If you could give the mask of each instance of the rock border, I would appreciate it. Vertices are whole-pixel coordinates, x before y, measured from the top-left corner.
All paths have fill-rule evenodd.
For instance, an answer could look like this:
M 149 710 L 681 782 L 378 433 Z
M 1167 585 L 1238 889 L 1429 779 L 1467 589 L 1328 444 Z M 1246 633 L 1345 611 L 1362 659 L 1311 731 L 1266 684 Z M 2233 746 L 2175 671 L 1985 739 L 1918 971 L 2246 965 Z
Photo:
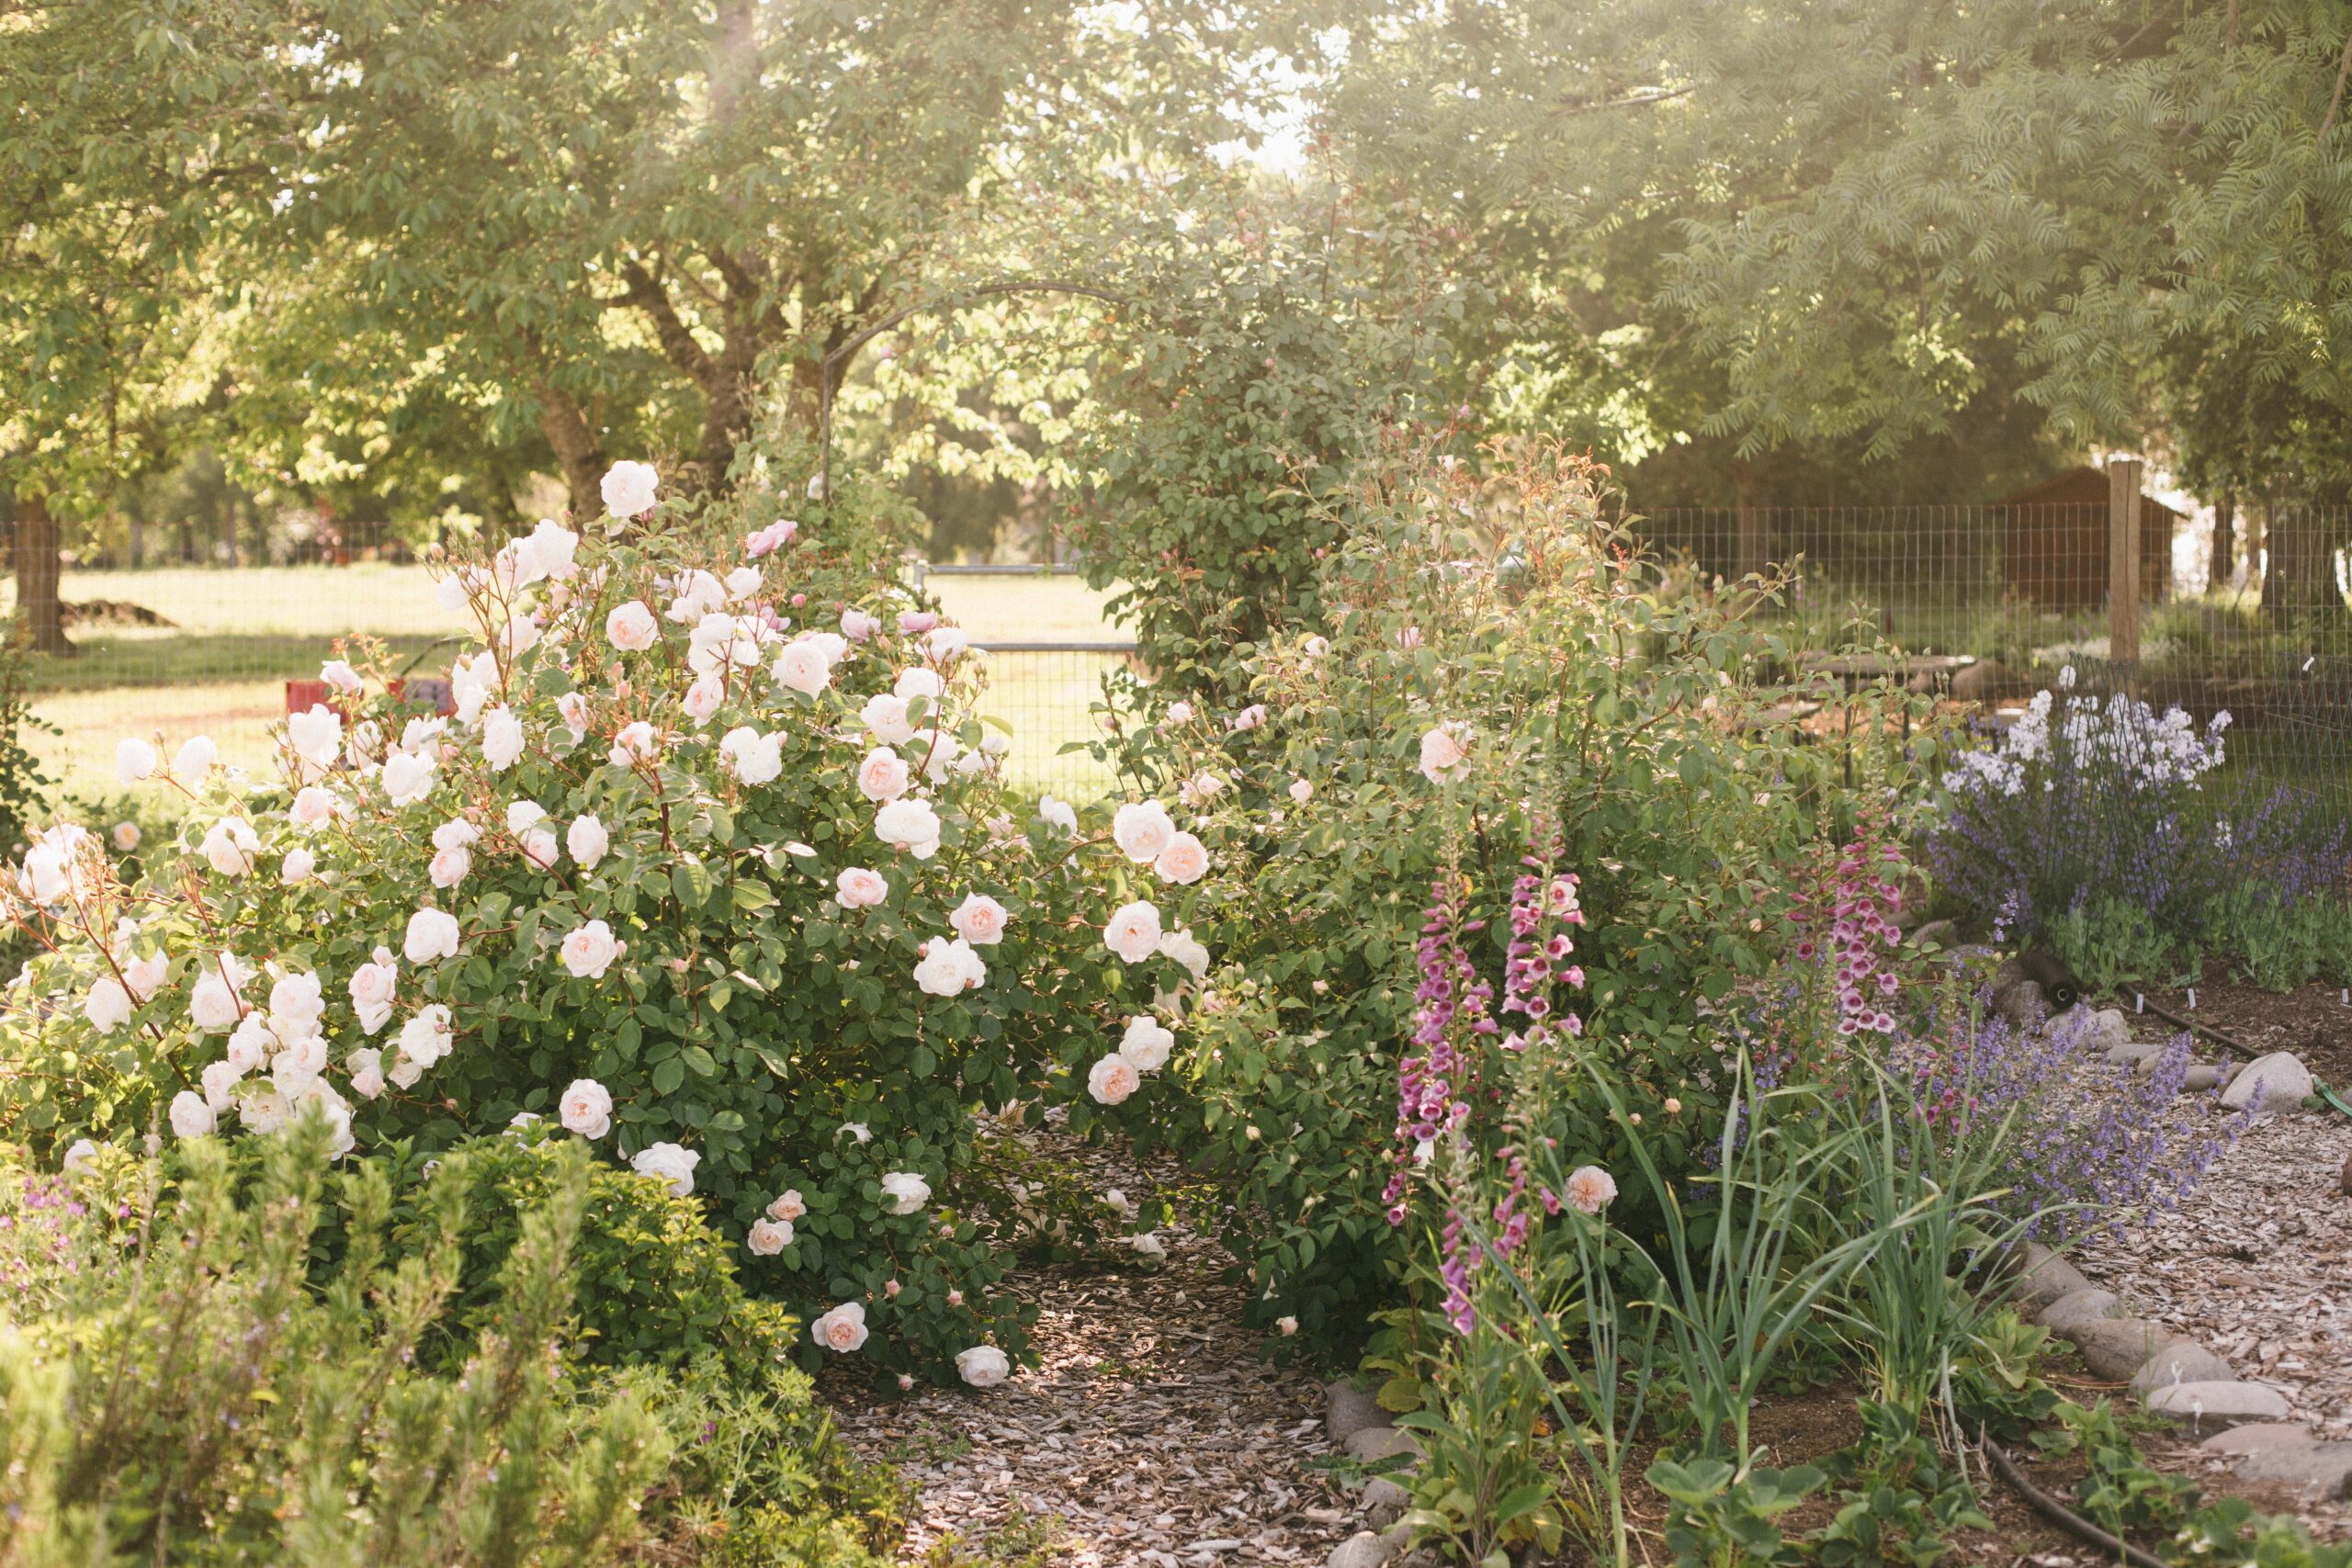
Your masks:
M 1389 1415 L 1351 1378 L 1326 1384 L 1326 1427 L 1331 1446 L 1366 1463 L 1400 1456 L 1418 1461 L 1423 1450 L 1412 1433 L 1391 1426 Z M 1409 1505 L 1409 1493 L 1396 1481 L 1385 1475 L 1369 1479 L 1357 1503 L 1370 1525 L 1337 1545 L 1326 1559 L 1326 1568 L 1384 1568 L 1406 1553 L 1411 1532 L 1400 1518 Z
M 2294 1484 L 2313 1501 L 2352 1497 L 2352 1443 L 2318 1439 L 2307 1425 L 2289 1420 L 2292 1409 L 2285 1397 L 2267 1384 L 2239 1380 L 2227 1362 L 2196 1341 L 2162 1324 L 2133 1316 L 2118 1294 L 2096 1286 L 2060 1254 L 2038 1243 L 2027 1243 L 2012 1301 L 2021 1314 L 2075 1346 L 2096 1374 L 2127 1384 L 2144 1408 L 2202 1438 L 2199 1446 L 2245 1480 Z

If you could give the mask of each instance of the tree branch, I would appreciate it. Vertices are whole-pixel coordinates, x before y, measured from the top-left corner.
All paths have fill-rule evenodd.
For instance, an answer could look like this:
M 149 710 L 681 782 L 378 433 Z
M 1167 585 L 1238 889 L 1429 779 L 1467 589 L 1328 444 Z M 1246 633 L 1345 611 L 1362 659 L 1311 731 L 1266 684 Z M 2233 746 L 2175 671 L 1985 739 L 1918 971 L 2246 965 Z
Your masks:
M 622 274 L 627 285 L 626 300 L 644 310 L 652 321 L 658 341 L 666 357 L 707 393 L 716 372 L 714 363 L 679 316 L 663 286 L 635 259 L 623 262 Z
M 2323 141 L 2333 127 L 2346 94 L 2347 78 L 2352 78 L 2352 34 L 2348 34 L 2342 54 L 2329 107 L 2318 132 L 2319 137 Z

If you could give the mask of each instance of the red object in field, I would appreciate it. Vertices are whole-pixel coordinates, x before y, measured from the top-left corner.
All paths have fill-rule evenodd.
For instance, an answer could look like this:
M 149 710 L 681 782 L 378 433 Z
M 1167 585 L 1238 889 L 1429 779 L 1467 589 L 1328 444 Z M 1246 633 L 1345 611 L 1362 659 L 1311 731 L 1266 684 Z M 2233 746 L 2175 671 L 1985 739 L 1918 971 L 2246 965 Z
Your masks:
M 286 710 L 288 714 L 306 713 L 314 705 L 336 706 L 332 689 L 325 681 L 312 680 L 289 680 L 285 682 Z

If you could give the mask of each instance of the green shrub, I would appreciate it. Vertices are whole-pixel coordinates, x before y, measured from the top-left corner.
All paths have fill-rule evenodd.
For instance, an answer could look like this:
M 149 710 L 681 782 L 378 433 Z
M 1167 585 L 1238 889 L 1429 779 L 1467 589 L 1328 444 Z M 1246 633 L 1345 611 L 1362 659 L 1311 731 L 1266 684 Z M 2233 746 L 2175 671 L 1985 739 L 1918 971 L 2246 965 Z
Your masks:
M 1645 1114 L 1661 1166 L 1679 1172 L 1695 1160 L 1723 1087 L 1704 1011 L 1774 951 L 1788 908 L 1781 870 L 1809 843 L 1834 758 L 1752 718 L 1735 678 L 1786 652 L 1742 617 L 1749 601 L 1679 592 L 1602 518 L 1603 475 L 1556 452 L 1499 453 L 1485 470 L 1401 446 L 1363 475 L 1329 526 L 1344 540 L 1319 570 L 1320 631 L 1289 634 L 1248 663 L 1256 727 L 1232 728 L 1238 713 L 1167 706 L 1120 718 L 1120 734 L 1099 748 L 1138 792 L 1178 795 L 1228 852 L 1209 881 L 1200 932 L 1225 962 L 1190 1017 L 1181 1067 L 1198 1101 L 1159 1099 L 1129 1117 L 1234 1185 L 1230 1241 L 1250 1269 L 1253 1322 L 1295 1315 L 1306 1331 L 1352 1336 L 1399 1280 L 1404 1249 L 1383 1195 L 1396 1157 L 1397 1066 L 1412 1031 L 1416 949 L 1434 886 L 1444 883 L 1474 920 L 1471 957 L 1491 984 L 1500 976 L 1508 902 L 1531 843 L 1579 877 L 1589 924 L 1577 937 L 1587 1028 L 1600 1038 L 1628 1108 Z M 1624 1152 L 1623 1131 L 1588 1099 L 1555 1132 L 1580 1158 L 1610 1163 Z M 1439 783 L 1419 770 L 1425 736 L 1466 733 L 1460 775 Z

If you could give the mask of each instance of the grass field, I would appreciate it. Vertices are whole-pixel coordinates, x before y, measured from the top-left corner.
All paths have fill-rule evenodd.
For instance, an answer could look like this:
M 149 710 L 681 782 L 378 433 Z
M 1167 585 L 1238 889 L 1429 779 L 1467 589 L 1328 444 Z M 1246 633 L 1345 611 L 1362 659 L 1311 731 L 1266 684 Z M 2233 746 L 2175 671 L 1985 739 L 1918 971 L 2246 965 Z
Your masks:
M 228 761 L 260 769 L 270 760 L 267 727 L 283 715 L 285 681 L 313 677 L 337 637 L 361 632 L 382 638 L 420 673 L 441 673 L 466 619 L 438 607 L 430 576 L 422 567 L 368 565 L 346 568 L 266 568 L 69 573 L 62 588 L 68 603 L 107 601 L 138 604 L 172 623 L 167 627 L 91 623 L 74 629 L 79 658 L 34 660 L 35 715 L 56 730 L 28 738 L 50 777 L 85 797 L 116 791 L 111 754 L 121 736 L 161 734 L 169 746 L 199 732 L 212 737 Z M 995 655 L 987 710 L 1012 726 L 1012 776 L 1025 785 L 1073 795 L 1098 793 L 1102 784 L 1085 759 L 1058 755 L 1062 742 L 1089 735 L 1087 708 L 1116 656 L 1055 652 Z M 1124 634 L 1102 616 L 1102 595 L 1069 578 L 944 579 L 931 583 L 949 614 L 978 641 L 1114 641 Z M 0 594 L 0 611 L 13 613 L 13 587 Z

